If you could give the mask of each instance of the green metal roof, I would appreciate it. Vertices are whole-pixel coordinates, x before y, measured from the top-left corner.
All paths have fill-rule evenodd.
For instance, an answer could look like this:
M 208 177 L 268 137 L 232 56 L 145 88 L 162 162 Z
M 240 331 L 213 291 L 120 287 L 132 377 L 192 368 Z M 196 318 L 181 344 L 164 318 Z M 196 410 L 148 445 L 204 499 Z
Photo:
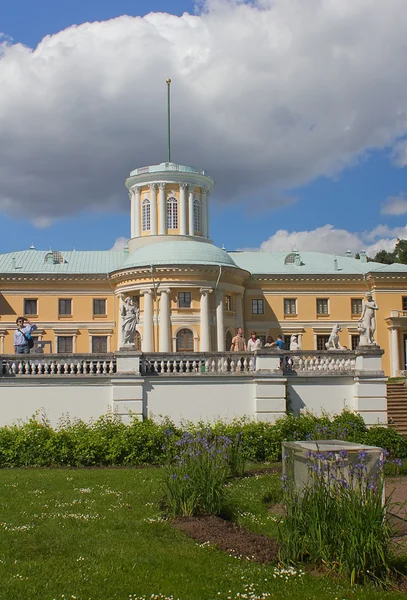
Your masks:
M 285 258 L 292 252 L 282 251 L 267 252 L 263 251 L 234 251 L 228 253 L 239 267 L 246 270 L 255 275 L 266 274 L 284 274 L 288 275 L 317 274 L 344 275 L 362 275 L 371 272 L 407 273 L 407 265 L 399 264 L 386 265 L 381 263 L 365 262 L 351 257 L 313 252 L 298 252 L 300 262 L 298 266 L 294 264 L 285 264 Z
M 64 262 L 60 264 L 50 264 L 46 263 L 46 256 L 51 252 L 39 250 L 32 249 L 28 250 L 4 254 L 0 254 L 0 274 L 38 273 L 45 274 L 105 274 L 118 268 L 127 255 L 122 251 L 61 251 Z
M 190 240 L 186 241 L 164 241 L 149 244 L 138 249 L 134 252 L 128 255 L 122 267 L 123 268 L 157 265 L 175 265 L 179 264 L 198 265 L 219 265 L 236 267 L 235 263 L 225 250 L 219 248 L 208 242 Z
M 126 251 L 61 251 L 64 262 L 60 264 L 50 264 L 45 261 L 50 251 L 32 249 L 4 254 L 0 254 L 0 275 L 15 274 L 105 274 L 125 268 L 159 265 L 218 265 L 241 268 L 255 275 L 342 275 L 363 275 L 369 273 L 398 273 L 407 274 L 407 265 L 399 264 L 385 265 L 381 263 L 367 262 L 344 256 L 337 256 L 315 252 L 298 252 L 302 264 L 284 264 L 288 252 L 237 251 L 227 252 L 208 242 L 192 240 L 174 241 L 168 240 L 147 244 L 130 254 Z

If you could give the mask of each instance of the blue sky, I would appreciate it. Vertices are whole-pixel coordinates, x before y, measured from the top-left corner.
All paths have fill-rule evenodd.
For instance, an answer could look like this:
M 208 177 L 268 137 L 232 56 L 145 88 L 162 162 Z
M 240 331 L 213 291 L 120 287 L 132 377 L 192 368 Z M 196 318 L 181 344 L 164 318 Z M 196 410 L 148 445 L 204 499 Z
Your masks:
M 0 66 L 0 214 L 2 229 L 0 253 L 36 246 L 45 249 L 107 249 L 129 233 L 128 199 L 123 181 L 131 169 L 165 160 L 165 76 L 173 77 L 173 161 L 207 169 L 217 183 L 212 199 L 211 234 L 215 243 L 232 250 L 241 247 L 333 251 L 390 248 L 397 237 L 406 237 L 407 147 L 405 56 L 401 51 L 406 22 L 395 23 L 391 20 L 402 0 L 389 0 L 385 16 L 374 3 L 365 15 L 366 2 L 355 0 L 348 14 L 326 11 L 319 26 L 314 12 L 323 0 L 314 0 L 291 15 L 279 0 L 264 10 L 270 24 L 263 30 L 257 7 L 242 7 L 226 0 L 211 2 L 203 20 L 191 2 L 87 0 L 58 3 L 42 0 L 4 0 L 0 5 L 0 29 L 7 41 Z M 143 16 L 151 12 L 166 12 L 179 17 L 187 11 L 199 21 L 156 17 L 136 23 L 132 20 L 108 21 L 122 15 Z M 388 47 L 389 60 L 375 57 L 368 38 L 374 36 L 379 47 Z M 85 26 L 61 34 L 67 27 L 105 20 L 105 27 Z M 19 42 L 34 50 L 46 35 L 54 36 L 33 53 L 20 50 Z

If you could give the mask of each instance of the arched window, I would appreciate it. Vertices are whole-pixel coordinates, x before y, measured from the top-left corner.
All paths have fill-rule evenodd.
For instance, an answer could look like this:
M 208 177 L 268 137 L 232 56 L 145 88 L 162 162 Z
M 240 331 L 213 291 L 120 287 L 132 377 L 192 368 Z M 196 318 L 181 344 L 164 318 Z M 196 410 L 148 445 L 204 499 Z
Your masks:
M 149 231 L 150 229 L 150 215 L 151 213 L 150 202 L 148 198 L 145 198 L 142 203 L 142 230 L 145 231 Z
M 194 227 L 194 231 L 200 232 L 201 230 L 201 205 L 200 201 L 198 197 L 195 197 L 193 205 L 193 215 Z
M 193 351 L 193 332 L 188 329 L 181 329 L 178 333 L 176 339 L 176 344 L 177 352 L 186 352 Z
M 173 229 L 178 229 L 178 200 L 174 197 L 170 197 L 167 201 L 167 226 L 168 230 Z

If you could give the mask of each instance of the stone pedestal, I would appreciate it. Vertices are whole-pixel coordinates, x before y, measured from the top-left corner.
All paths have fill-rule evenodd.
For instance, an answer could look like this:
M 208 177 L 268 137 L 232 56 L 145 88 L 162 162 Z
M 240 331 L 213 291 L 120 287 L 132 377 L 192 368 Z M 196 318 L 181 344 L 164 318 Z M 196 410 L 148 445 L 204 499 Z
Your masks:
M 358 346 L 356 350 L 356 358 L 353 399 L 353 409 L 363 417 L 367 425 L 387 425 L 387 388 L 386 384 L 387 380 L 382 369 L 382 357 L 384 352 L 378 345 L 370 345 L 368 346 Z
M 143 390 L 144 384 L 144 380 L 141 376 L 140 369 L 140 361 L 141 353 L 131 349 L 125 348 L 116 353 L 117 363 L 116 375 L 111 379 L 112 389 L 112 406 L 113 412 L 121 417 L 122 422 L 129 424 L 133 418 L 143 421 L 144 415 L 144 394 Z

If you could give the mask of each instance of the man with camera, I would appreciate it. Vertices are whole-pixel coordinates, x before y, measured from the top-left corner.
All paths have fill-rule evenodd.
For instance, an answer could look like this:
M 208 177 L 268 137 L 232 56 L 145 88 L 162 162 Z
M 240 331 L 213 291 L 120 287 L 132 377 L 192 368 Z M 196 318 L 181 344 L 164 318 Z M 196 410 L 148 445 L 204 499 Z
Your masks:
M 29 354 L 30 350 L 33 346 L 33 341 L 31 337 L 31 333 L 37 329 L 37 325 L 33 324 L 27 319 L 23 317 L 18 317 L 16 321 L 17 328 L 14 334 L 14 348 L 16 354 Z

